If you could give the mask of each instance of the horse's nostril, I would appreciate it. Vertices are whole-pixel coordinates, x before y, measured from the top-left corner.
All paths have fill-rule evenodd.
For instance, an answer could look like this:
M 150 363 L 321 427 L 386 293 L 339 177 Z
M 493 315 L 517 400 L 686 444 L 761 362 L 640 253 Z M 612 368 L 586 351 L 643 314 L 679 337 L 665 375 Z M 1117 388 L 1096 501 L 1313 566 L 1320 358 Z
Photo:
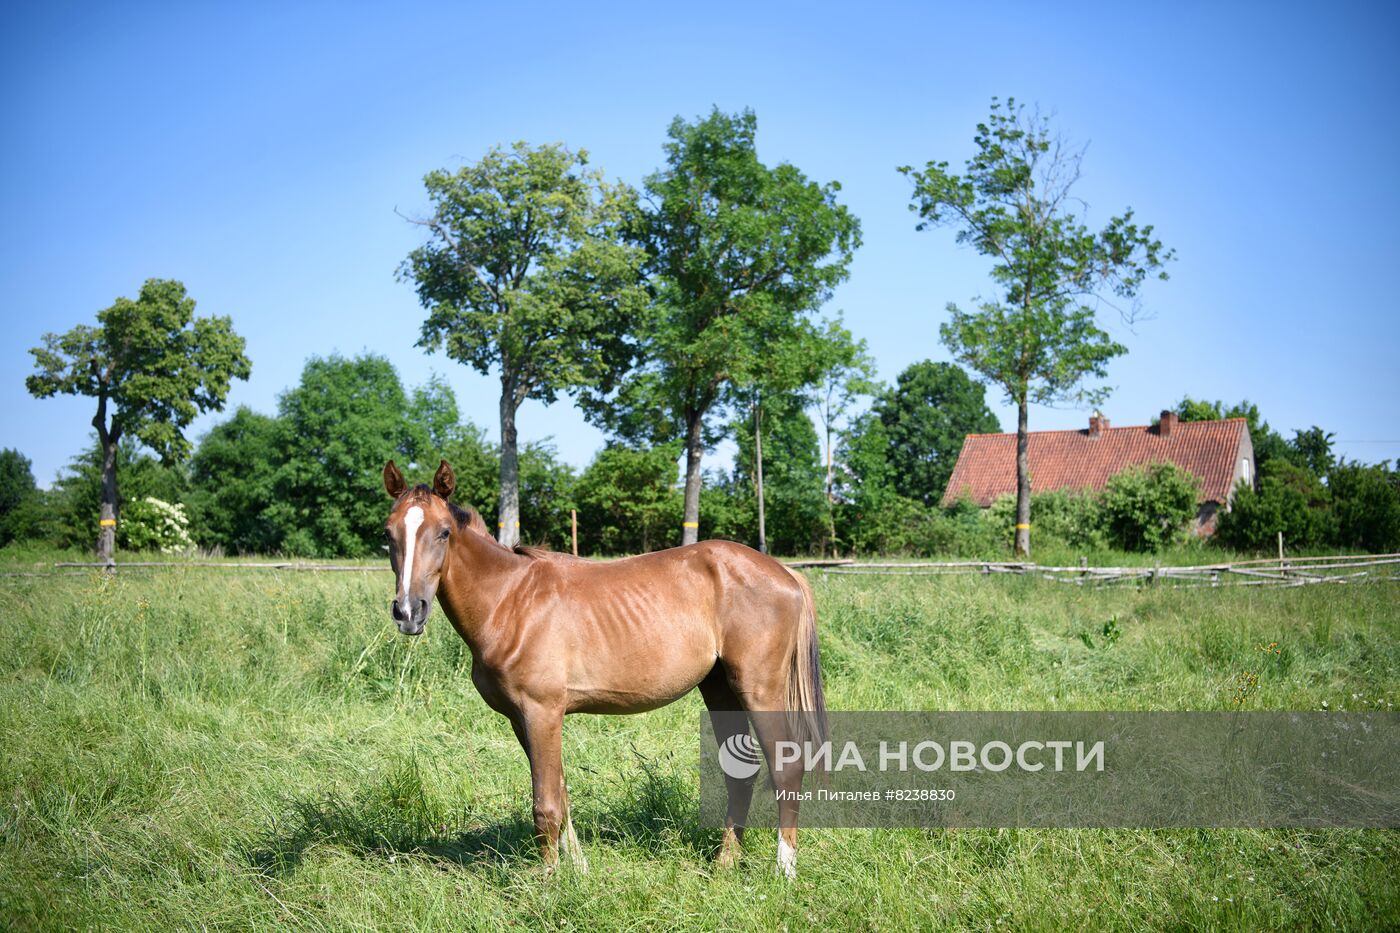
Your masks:
M 419 599 L 417 602 L 417 608 L 419 611 L 420 617 L 426 617 L 428 609 L 427 600 L 425 599 Z
M 400 606 L 400 602 L 396 598 L 391 605 L 391 612 L 392 616 L 395 621 L 405 621 L 406 617 Z

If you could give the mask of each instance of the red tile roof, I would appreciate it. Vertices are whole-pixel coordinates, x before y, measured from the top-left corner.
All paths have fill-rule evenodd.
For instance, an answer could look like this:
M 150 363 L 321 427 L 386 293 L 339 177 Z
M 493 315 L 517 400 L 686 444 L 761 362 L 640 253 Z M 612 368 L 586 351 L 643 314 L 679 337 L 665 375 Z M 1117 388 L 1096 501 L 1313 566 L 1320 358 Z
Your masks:
M 1176 422 L 1166 438 L 1160 436 L 1155 426 L 1107 427 L 1095 438 L 1086 430 L 1029 432 L 1028 453 L 1032 491 L 1102 489 L 1110 477 L 1128 467 L 1157 462 L 1172 462 L 1195 474 L 1202 482 L 1202 501 L 1228 502 L 1236 457 L 1247 425 L 1242 417 L 1218 421 Z M 995 498 L 1016 490 L 1016 435 L 1012 433 L 967 435 L 942 501 L 948 506 L 966 492 L 979 506 L 988 506 Z

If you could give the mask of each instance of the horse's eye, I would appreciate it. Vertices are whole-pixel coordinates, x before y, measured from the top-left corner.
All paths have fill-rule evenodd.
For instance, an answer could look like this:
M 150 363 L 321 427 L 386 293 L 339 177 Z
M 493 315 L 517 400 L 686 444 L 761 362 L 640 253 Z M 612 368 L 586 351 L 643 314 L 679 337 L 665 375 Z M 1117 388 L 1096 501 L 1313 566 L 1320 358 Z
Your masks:
M 447 540 L 450 536 L 450 529 L 443 529 L 438 536 L 439 540 Z

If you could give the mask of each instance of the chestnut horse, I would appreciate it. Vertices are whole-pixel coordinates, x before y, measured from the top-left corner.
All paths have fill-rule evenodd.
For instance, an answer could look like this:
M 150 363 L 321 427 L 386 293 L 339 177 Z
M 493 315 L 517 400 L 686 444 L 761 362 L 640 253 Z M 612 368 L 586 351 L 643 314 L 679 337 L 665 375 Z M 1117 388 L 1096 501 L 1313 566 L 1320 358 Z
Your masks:
M 386 525 L 397 588 L 391 612 L 402 634 L 420 635 L 435 598 L 472 653 L 472 680 L 488 705 L 509 719 L 531 765 L 535 833 L 546 867 L 558 865 L 560 842 L 579 869 L 587 869 L 570 817 L 561 753 L 562 720 L 567 713 L 637 713 L 669 704 L 698 686 L 711 715 L 718 742 L 749 731 L 749 711 L 788 711 L 789 715 L 756 717 L 754 725 L 779 796 L 778 870 L 794 877 L 800 768 L 774 769 L 776 742 L 825 740 L 826 724 L 813 600 L 806 581 L 778 561 L 733 542 L 712 541 L 605 563 L 524 547 L 508 548 L 495 542 L 478 513 L 449 503 L 456 481 L 446 460 L 439 465 L 432 486 L 408 487 L 392 460 L 384 467 L 384 488 L 395 501 Z M 728 803 L 719 863 L 730 864 L 739 854 L 754 782 L 726 777 Z

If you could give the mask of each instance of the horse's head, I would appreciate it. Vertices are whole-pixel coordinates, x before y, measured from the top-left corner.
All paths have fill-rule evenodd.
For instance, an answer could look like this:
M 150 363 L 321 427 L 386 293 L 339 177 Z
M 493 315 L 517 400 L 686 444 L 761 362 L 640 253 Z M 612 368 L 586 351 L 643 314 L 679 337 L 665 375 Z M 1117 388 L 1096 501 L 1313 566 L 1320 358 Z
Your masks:
M 410 489 L 392 459 L 384 467 L 383 478 L 386 492 L 395 499 L 386 526 L 390 560 L 396 575 L 396 589 L 391 612 L 401 632 L 410 635 L 420 635 L 431 609 L 446 558 L 452 534 L 457 530 L 457 521 L 446 501 L 455 489 L 455 476 L 445 460 L 440 463 L 431 488 L 421 485 Z

